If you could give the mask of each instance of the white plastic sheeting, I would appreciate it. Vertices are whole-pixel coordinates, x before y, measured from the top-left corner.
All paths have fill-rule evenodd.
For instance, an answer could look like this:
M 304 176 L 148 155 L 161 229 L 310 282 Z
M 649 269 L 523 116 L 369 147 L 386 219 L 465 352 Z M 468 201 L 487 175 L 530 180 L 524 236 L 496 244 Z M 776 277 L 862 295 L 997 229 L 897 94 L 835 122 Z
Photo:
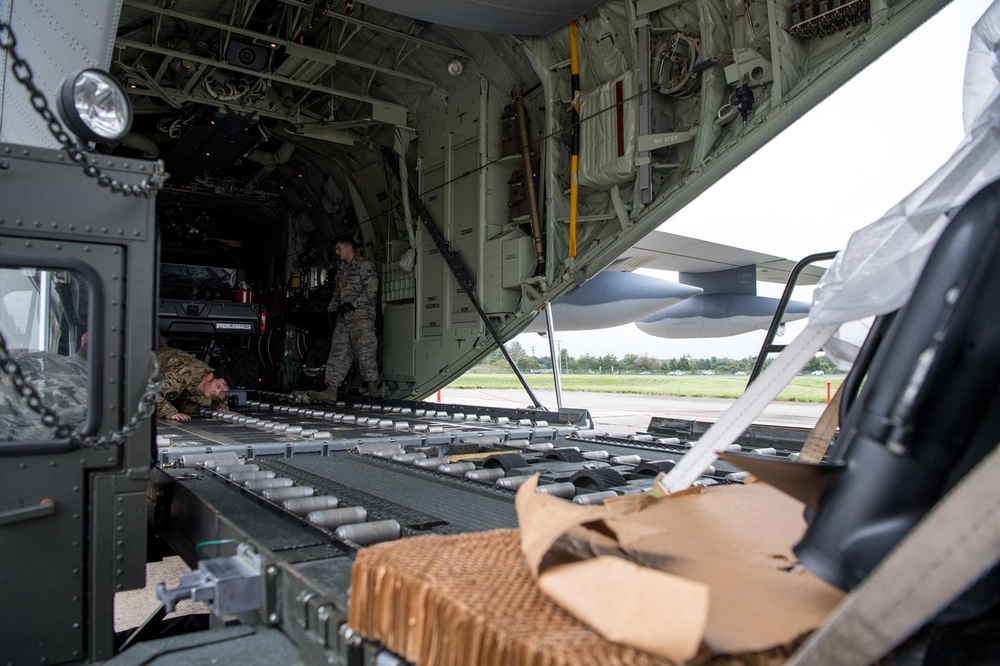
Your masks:
M 634 177 L 637 129 L 636 124 L 635 74 L 630 71 L 617 80 L 611 81 L 581 95 L 580 148 L 580 161 L 578 180 L 581 186 L 604 190 L 631 181 Z
M 949 219 L 948 212 L 959 207 L 986 185 L 1000 178 L 1000 68 L 997 61 L 1000 44 L 1000 2 L 995 2 L 974 27 L 965 75 L 964 108 L 966 136 L 950 159 L 925 182 L 877 221 L 854 233 L 822 279 L 814 293 L 809 325 L 820 326 L 850 322 L 896 310 L 907 301 L 930 252 Z M 831 356 L 843 360 L 849 346 L 835 341 L 826 348 Z
M 981 113 L 998 94 L 997 82 L 1000 78 L 1000 58 L 998 58 L 998 44 L 1000 44 L 1000 11 L 995 1 L 973 28 L 966 67 L 963 98 L 964 105 L 963 116 L 966 133 L 969 133 L 976 119 Z
M 853 234 L 816 288 L 809 325 L 757 379 L 743 395 L 659 483 L 664 492 L 675 493 L 687 488 L 722 451 L 737 439 L 812 355 L 825 344 L 831 356 L 848 356 L 857 352 L 858 344 L 848 339 L 855 336 L 833 336 L 843 324 L 899 309 L 909 297 L 930 252 L 948 221 L 948 213 L 966 202 L 983 187 L 1000 178 L 1000 0 L 995 1 L 974 28 L 967 65 L 964 96 L 966 136 L 952 157 L 929 179 L 877 221 Z

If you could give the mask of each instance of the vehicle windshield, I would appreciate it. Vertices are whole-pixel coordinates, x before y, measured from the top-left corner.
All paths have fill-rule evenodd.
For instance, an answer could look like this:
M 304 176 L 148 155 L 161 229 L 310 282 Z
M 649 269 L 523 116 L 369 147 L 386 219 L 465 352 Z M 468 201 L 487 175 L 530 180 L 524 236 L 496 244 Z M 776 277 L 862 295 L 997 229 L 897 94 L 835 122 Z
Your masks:
M 61 424 L 73 426 L 80 425 L 86 417 L 89 389 L 87 345 L 89 323 L 88 316 L 91 288 L 82 275 L 73 271 L 27 267 L 0 267 L 0 330 L 11 358 L 19 367 L 26 381 L 38 394 L 45 406 L 55 412 Z M 26 392 L 18 390 L 9 376 L 0 378 L 0 441 L 39 441 L 52 439 L 53 429 L 41 424 L 41 416 L 28 406 Z

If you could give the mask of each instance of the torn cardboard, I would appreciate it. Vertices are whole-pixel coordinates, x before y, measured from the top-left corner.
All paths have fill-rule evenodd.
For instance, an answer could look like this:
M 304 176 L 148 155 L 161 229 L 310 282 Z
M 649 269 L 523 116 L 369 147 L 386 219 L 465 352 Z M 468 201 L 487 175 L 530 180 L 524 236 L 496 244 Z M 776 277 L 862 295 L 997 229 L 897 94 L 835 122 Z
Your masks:
M 358 554 L 353 566 L 348 625 L 357 633 L 420 666 L 586 666 L 602 665 L 633 666 L 676 666 L 676 662 L 604 638 L 550 599 L 539 587 L 523 555 L 519 530 L 508 529 L 446 536 L 438 535 L 418 536 L 363 548 Z M 776 666 L 788 658 L 788 651 L 752 660 L 750 666 Z
M 583 507 L 535 491 L 537 479 L 521 485 L 516 501 L 525 558 L 541 589 L 555 602 L 605 637 L 679 662 L 716 655 L 754 653 L 789 644 L 819 626 L 844 595 L 800 566 L 791 550 L 805 529 L 801 503 L 764 484 L 734 485 L 695 489 L 660 499 L 627 496 L 598 507 Z

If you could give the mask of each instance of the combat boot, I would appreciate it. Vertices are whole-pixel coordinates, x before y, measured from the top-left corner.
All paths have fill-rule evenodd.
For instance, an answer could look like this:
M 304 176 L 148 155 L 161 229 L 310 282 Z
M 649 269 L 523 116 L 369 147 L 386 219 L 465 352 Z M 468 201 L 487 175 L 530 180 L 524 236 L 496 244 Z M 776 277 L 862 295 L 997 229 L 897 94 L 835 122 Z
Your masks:
M 323 391 L 312 391 L 308 393 L 309 397 L 317 401 L 330 404 L 337 404 L 337 391 L 329 388 Z
M 380 397 L 381 393 L 378 380 L 375 380 L 367 382 L 367 387 L 369 396 Z

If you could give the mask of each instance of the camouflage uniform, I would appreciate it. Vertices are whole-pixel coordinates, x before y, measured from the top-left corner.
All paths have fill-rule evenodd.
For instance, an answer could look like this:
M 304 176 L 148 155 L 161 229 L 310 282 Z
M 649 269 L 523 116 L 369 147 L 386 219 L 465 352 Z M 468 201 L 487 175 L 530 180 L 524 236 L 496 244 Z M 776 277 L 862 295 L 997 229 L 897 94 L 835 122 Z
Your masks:
M 15 349 L 10 355 L 21 369 L 27 382 L 38 392 L 43 404 L 55 412 L 61 425 L 78 426 L 84 422 L 88 405 L 89 389 L 89 376 L 86 359 L 79 356 L 64 356 L 49 352 L 29 352 Z M 42 425 L 40 415 L 30 409 L 14 388 L 9 377 L 1 377 L 0 382 L 0 441 L 40 441 L 52 439 L 54 429 Z
M 331 342 L 330 352 L 325 368 L 325 381 L 329 390 L 335 391 L 349 371 L 352 361 L 356 356 L 363 380 L 367 382 L 375 382 L 379 379 L 376 355 L 377 341 L 375 330 L 376 303 L 378 284 L 376 270 L 371 262 L 355 254 L 353 261 L 341 263 L 335 277 L 335 286 L 333 296 L 327 308 L 331 312 L 336 312 L 342 303 L 349 303 L 354 306 L 354 310 L 339 315 Z
M 214 399 L 209 398 L 198 391 L 198 386 L 206 374 L 214 372 L 212 368 L 186 352 L 173 348 L 161 346 L 157 351 L 161 371 L 164 381 L 157 400 L 156 413 L 157 418 L 167 418 L 179 412 L 190 414 L 197 414 L 201 406 L 216 409 L 226 404 L 226 392 Z

